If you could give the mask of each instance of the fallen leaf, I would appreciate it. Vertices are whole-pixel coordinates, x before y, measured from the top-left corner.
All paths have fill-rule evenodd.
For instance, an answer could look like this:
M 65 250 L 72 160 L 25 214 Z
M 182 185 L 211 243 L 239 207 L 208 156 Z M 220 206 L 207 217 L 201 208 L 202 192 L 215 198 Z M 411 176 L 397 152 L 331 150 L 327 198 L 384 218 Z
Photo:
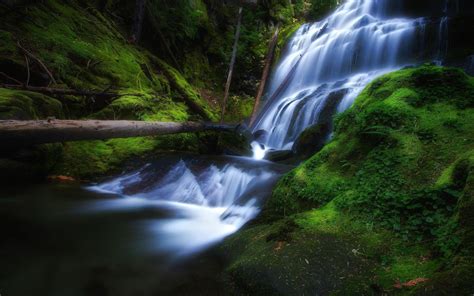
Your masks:
M 397 289 L 401 289 L 404 287 L 413 287 L 421 283 L 428 281 L 430 279 L 424 278 L 417 278 L 415 279 L 414 279 L 404 283 L 401 283 L 401 282 L 397 280 L 393 287 Z
M 279 241 L 277 242 L 276 243 L 276 248 L 275 246 L 274 251 L 280 251 L 283 247 L 284 242 L 283 241 Z
M 72 182 L 76 181 L 73 177 L 62 175 L 54 175 L 52 176 L 48 176 L 48 180 L 52 181 L 63 182 Z

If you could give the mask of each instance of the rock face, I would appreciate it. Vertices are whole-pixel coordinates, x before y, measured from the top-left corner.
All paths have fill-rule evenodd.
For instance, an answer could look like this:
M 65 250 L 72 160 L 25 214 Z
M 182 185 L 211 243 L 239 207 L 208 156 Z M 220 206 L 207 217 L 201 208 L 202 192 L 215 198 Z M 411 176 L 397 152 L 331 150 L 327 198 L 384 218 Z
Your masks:
M 310 157 L 315 153 L 319 151 L 323 148 L 326 141 L 331 130 L 330 123 L 320 123 L 312 126 L 306 129 L 299 137 L 293 146 L 293 153 L 297 155 L 301 159 L 306 159 Z
M 346 88 L 338 91 L 331 93 L 327 99 L 321 115 L 316 124 L 311 126 L 304 130 L 295 142 L 292 148 L 293 153 L 300 159 L 307 159 L 317 152 L 321 150 L 328 139 L 333 129 L 333 118 L 337 110 L 337 107 L 348 90 Z
M 268 151 L 265 156 L 265 159 L 270 161 L 277 162 L 287 160 L 293 157 L 294 155 L 292 151 L 293 150 L 270 150 L 272 151 Z

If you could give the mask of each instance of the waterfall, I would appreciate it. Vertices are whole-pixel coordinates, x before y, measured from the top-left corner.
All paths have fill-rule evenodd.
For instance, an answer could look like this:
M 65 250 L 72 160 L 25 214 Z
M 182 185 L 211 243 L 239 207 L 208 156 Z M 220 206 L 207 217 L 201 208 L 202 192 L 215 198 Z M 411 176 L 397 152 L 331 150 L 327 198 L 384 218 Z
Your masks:
M 405 18 L 396 16 L 403 9 L 397 0 L 348 0 L 333 13 L 322 21 L 304 25 L 294 34 L 272 76 L 267 90 L 265 103 L 252 128 L 255 140 L 252 144 L 255 159 L 262 159 L 268 150 L 277 149 L 282 150 L 291 149 L 296 139 L 305 128 L 318 123 L 328 123 L 336 112 L 341 112 L 350 107 L 355 99 L 368 83 L 380 75 L 420 61 L 419 51 L 432 50 L 423 46 L 429 20 L 424 18 Z M 168 219 L 162 219 L 156 223 L 161 236 L 166 238 L 166 244 L 172 251 L 187 246 L 188 250 L 197 250 L 236 231 L 259 212 L 261 201 L 271 193 L 271 189 L 280 175 L 289 169 L 277 170 L 267 167 L 270 163 L 251 161 L 251 166 L 239 164 L 235 159 L 226 159 L 226 164 L 218 166 L 211 161 L 197 168 L 189 161 L 179 160 L 170 168 L 160 168 L 161 175 L 147 166 L 138 171 L 130 173 L 89 188 L 95 191 L 116 194 L 126 198 L 128 206 L 131 202 L 140 206 L 144 204 L 158 204 L 163 207 L 175 209 L 178 216 Z M 433 59 L 443 59 L 447 51 L 448 4 L 444 16 L 439 25 L 438 45 L 433 54 Z
M 267 100 L 252 128 L 253 132 L 258 132 L 265 135 L 257 140 L 266 147 L 259 145 L 257 149 L 276 149 L 284 150 L 291 149 L 294 142 L 304 129 L 323 120 L 327 120 L 328 114 L 324 114 L 327 104 L 338 104 L 337 112 L 347 109 L 364 87 L 377 76 L 416 62 L 419 49 L 426 20 L 422 18 L 412 19 L 391 16 L 391 12 L 401 10 L 396 1 L 378 0 L 348 0 L 331 15 L 322 21 L 303 25 L 294 35 L 272 77 L 266 96 Z M 443 58 L 447 48 L 446 42 L 447 18 L 443 19 L 439 28 L 440 34 L 439 57 Z M 341 96 L 333 96 L 339 92 Z

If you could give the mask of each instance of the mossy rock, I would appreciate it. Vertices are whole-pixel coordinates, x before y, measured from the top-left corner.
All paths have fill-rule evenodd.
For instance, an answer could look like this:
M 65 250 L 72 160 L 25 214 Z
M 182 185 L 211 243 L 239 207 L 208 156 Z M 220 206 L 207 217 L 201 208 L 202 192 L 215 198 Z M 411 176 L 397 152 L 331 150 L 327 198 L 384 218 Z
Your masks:
M 474 225 L 472 221 L 472 154 L 474 150 L 474 114 L 471 103 L 474 79 L 456 69 L 424 65 L 417 68 L 408 68 L 382 76 L 366 87 L 356 100 L 353 106 L 336 118 L 334 138 L 314 155 L 280 180 L 264 208 L 260 222 L 237 235 L 230 242 L 238 241 L 242 246 L 232 259 L 229 272 L 233 279 L 243 277 L 253 285 L 249 286 L 238 280 L 236 285 L 248 293 L 270 285 L 259 282 L 259 276 L 273 284 L 275 294 L 308 294 L 299 284 L 291 286 L 296 290 L 287 290 L 271 277 L 287 279 L 289 283 L 298 283 L 300 276 L 310 283 L 314 279 L 298 273 L 298 268 L 303 268 L 304 263 L 294 268 L 293 262 L 303 262 L 310 250 L 316 250 L 318 238 L 328 238 L 324 248 L 335 248 L 341 251 L 338 260 L 347 256 L 343 241 L 357 243 L 356 252 L 361 252 L 370 263 L 365 273 L 354 272 L 355 278 L 348 277 L 331 289 L 331 293 L 344 295 L 359 294 L 446 294 L 451 291 L 460 295 L 472 293 L 472 240 Z M 314 235 L 303 241 L 293 239 L 306 236 L 299 230 L 290 230 L 291 242 L 282 245 L 297 251 L 293 254 L 276 252 L 271 249 L 279 247 L 273 241 L 262 243 L 270 233 L 280 234 L 278 225 L 292 218 L 307 231 L 314 231 Z M 398 281 L 402 283 L 421 278 L 429 278 L 413 287 L 394 289 Z M 358 225 L 364 229 L 365 239 L 355 238 L 344 232 L 359 233 Z M 318 280 L 323 281 L 330 277 L 332 267 L 327 267 L 328 275 L 322 274 Z M 319 251 L 314 258 L 325 257 L 324 251 Z M 248 271 L 252 275 L 249 279 L 243 274 Z M 327 233 L 334 235 L 329 239 Z M 272 255 L 258 256 L 263 253 Z
M 4 120 L 9 119 L 19 119 L 23 120 L 32 119 L 37 119 L 49 117 L 63 118 L 64 116 L 62 103 L 56 99 L 40 94 L 32 92 L 4 89 L 0 88 L 0 119 Z
M 249 226 L 226 240 L 220 248 L 230 262 L 226 271 L 228 284 L 234 294 L 293 295 L 311 295 L 317 292 L 324 295 L 377 295 L 385 293 L 393 294 L 399 292 L 392 286 L 398 281 L 405 282 L 417 278 L 430 278 L 439 266 L 438 262 L 429 260 L 420 262 L 420 257 L 429 255 L 429 249 L 406 245 L 392 234 L 339 211 L 333 202 L 319 209 L 309 211 L 270 223 L 262 222 Z

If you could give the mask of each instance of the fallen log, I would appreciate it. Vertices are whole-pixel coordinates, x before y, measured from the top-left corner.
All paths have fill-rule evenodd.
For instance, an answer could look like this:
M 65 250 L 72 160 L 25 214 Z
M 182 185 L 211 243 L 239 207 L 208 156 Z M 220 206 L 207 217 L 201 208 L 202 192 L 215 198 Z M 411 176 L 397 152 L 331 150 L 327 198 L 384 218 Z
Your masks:
M 238 125 L 219 124 L 200 122 L 156 122 L 113 120 L 53 120 L 29 120 L 25 121 L 13 120 L 0 120 L 0 142 L 5 146 L 23 147 L 38 144 L 87 140 L 101 140 L 115 138 L 137 137 L 208 131 L 227 131 L 229 132 L 238 130 Z
M 98 92 L 86 90 L 64 89 L 58 88 L 42 87 L 38 87 L 23 85 L 0 84 L 0 88 L 5 88 L 9 89 L 22 90 L 41 93 L 52 96 L 59 96 L 70 95 L 74 96 L 95 97 L 100 97 L 109 99 L 124 96 L 141 96 L 144 94 L 123 94 L 108 92 Z

